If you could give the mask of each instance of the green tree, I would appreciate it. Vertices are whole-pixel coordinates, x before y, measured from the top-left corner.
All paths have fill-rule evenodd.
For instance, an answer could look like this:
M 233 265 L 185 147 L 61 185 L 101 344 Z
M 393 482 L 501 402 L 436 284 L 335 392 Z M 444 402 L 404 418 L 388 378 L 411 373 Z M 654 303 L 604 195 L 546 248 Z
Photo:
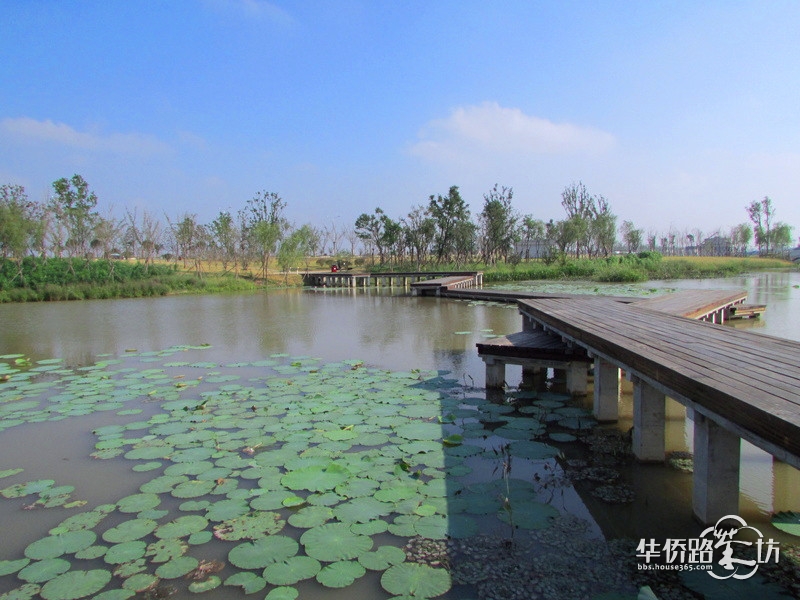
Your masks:
M 66 238 L 64 245 L 70 255 L 88 257 L 90 243 L 94 236 L 93 231 L 99 217 L 98 213 L 94 210 L 97 205 L 97 195 L 89 189 L 89 185 L 80 175 L 76 174 L 71 179 L 63 178 L 59 179 L 52 183 L 55 194 L 52 200 L 52 207 L 55 211 L 56 217 L 66 229 Z
M 223 271 L 227 272 L 229 263 L 233 260 L 235 269 L 236 265 L 237 227 L 235 227 L 234 220 L 230 212 L 225 211 L 221 211 L 215 220 L 214 219 L 208 228 L 212 243 L 218 255 L 223 267 Z
M 382 265 L 385 261 L 386 252 L 391 249 L 396 244 L 401 232 L 401 228 L 399 224 L 388 217 L 382 209 L 378 206 L 372 214 L 363 213 L 355 220 L 355 229 L 356 233 L 363 241 L 378 250 L 379 257 L 379 261 Z
M 525 245 L 525 260 L 531 259 L 530 252 L 530 248 L 534 241 L 544 239 L 546 234 L 546 228 L 545 223 L 541 220 L 535 219 L 532 215 L 528 214 L 523 216 L 519 234 Z M 537 258 L 542 255 L 538 250 L 536 253 Z
M 504 187 L 500 188 L 495 184 L 494 188 L 488 193 L 484 195 L 484 206 L 479 218 L 481 233 L 481 242 L 483 261 L 487 264 L 495 264 L 500 259 L 506 259 L 513 248 L 517 235 L 517 225 L 518 217 L 512 207 L 513 189 Z
M 474 248 L 475 225 L 470 222 L 470 212 L 466 203 L 461 197 L 457 186 L 451 186 L 446 197 L 430 195 L 428 209 L 435 223 L 436 229 L 434 240 L 434 253 L 438 262 L 449 262 L 460 255 L 469 248 Z
M 262 277 L 267 278 L 270 259 L 289 228 L 289 224 L 282 214 L 287 204 L 277 193 L 264 191 L 256 194 L 247 204 L 245 222 L 249 244 L 254 248 L 260 259 Z
M 411 257 L 416 263 L 417 270 L 419 270 L 427 257 L 436 232 L 436 227 L 435 222 L 426 208 L 421 206 L 416 206 L 402 221 L 404 229 L 405 242 L 411 252 Z
M 176 247 L 176 258 L 184 262 L 184 268 L 187 264 L 190 259 L 198 276 L 201 276 L 201 266 L 202 252 L 207 246 L 207 233 L 204 227 L 198 223 L 196 214 L 185 213 L 183 217 L 175 224 L 171 224 L 171 227 Z
M 771 231 L 771 240 L 774 251 L 782 253 L 787 251 L 788 247 L 792 244 L 793 238 L 792 233 L 793 227 L 783 222 L 779 222 L 774 224 Z
M 755 241 L 759 249 L 759 255 L 769 255 L 771 252 L 771 244 L 772 222 L 775 212 L 771 199 L 766 195 L 762 201 L 753 201 L 746 208 L 749 217 L 753 224 L 754 228 Z
M 625 243 L 628 253 L 637 253 L 642 243 L 643 231 L 635 227 L 632 221 L 625 220 L 620 228 L 620 232 L 624 243 Z
M 291 232 L 282 242 L 277 252 L 277 260 L 281 270 L 284 272 L 284 283 L 288 285 L 288 277 L 290 268 L 296 265 L 311 253 L 311 247 L 314 241 L 316 234 L 310 225 L 304 225 L 301 227 Z
M 742 223 L 732 228 L 730 235 L 732 245 L 736 254 L 742 256 L 746 255 L 748 246 L 752 238 L 753 232 L 750 226 L 746 223 Z

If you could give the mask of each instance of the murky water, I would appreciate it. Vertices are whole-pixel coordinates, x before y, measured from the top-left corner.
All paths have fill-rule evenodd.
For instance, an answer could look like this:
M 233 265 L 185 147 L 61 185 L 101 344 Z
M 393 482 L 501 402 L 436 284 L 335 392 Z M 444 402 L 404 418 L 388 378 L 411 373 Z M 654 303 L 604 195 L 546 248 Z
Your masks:
M 105 358 L 154 352 L 178 345 L 209 345 L 199 360 L 215 363 L 256 362 L 278 353 L 296 357 L 316 357 L 323 364 L 359 358 L 370 366 L 397 371 L 417 369 L 440 371 L 467 390 L 484 386 L 484 367 L 475 350 L 475 343 L 486 336 L 507 334 L 520 330 L 520 317 L 514 307 L 372 292 L 292 290 L 267 293 L 17 305 L 0 305 L 0 354 L 22 353 L 33 361 L 60 358 L 71 367 L 91 365 Z M 120 479 L 118 462 L 89 459 L 97 439 L 90 432 L 106 425 L 142 419 L 159 411 L 157 404 L 144 405 L 144 413 L 124 418 L 110 410 L 60 421 L 27 424 L 0 432 L 0 469 L 25 468 L 25 480 L 56 479 L 75 484 L 75 497 L 90 498 L 93 504 L 113 503 L 136 490 L 153 476 L 128 469 Z M 662 465 L 630 466 L 623 474 L 639 495 L 634 505 L 606 505 L 572 487 L 557 489 L 558 510 L 590 519 L 607 537 L 687 537 L 700 531 L 690 514 L 691 476 Z M 773 273 L 727 279 L 649 283 L 626 287 L 642 290 L 700 287 L 749 290 L 749 303 L 769 305 L 763 318 L 736 324 L 757 332 L 800 340 L 800 320 L 791 317 L 800 311 L 800 273 Z M 800 509 L 800 477 L 795 469 L 773 462 L 769 456 L 747 444 L 743 447 L 740 514 L 776 538 L 781 534 L 767 523 L 772 512 Z M 20 503 L 0 498 L 0 561 L 18 558 L 26 546 L 65 519 L 64 509 L 37 510 L 35 519 L 20 517 Z M 691 451 L 692 430 L 679 405 L 670 408 L 667 441 L 669 451 Z M 341 593 L 327 589 L 322 597 L 383 597 L 374 577 Z M 625 390 L 619 427 L 626 430 L 631 411 L 630 389 Z M 519 384 L 519 368 L 509 367 L 508 384 Z M 624 293 L 617 287 L 600 286 L 611 295 Z M 518 466 L 514 477 L 527 477 L 523 466 Z M 319 592 L 308 586 L 309 598 Z

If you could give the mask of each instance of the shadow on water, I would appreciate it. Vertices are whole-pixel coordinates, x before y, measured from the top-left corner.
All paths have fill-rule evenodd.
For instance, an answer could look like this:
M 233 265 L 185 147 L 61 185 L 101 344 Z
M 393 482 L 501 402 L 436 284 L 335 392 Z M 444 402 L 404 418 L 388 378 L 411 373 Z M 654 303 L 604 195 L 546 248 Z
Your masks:
M 624 427 L 595 428 L 585 406 L 565 395 L 557 372 L 520 390 L 521 372 L 509 369 L 507 393 L 486 393 L 475 341 L 519 330 L 517 310 L 497 305 L 333 291 L 265 294 L 55 305 L 17 320 L 25 325 L 0 333 L 3 349 L 0 390 L 0 523 L 5 536 L 0 558 L 0 593 L 37 594 L 47 598 L 95 596 L 104 589 L 109 597 L 191 597 L 206 588 L 205 597 L 320 598 L 389 598 L 395 596 L 459 598 L 593 598 L 605 593 L 635 599 L 637 587 L 621 563 L 635 562 L 633 546 L 608 544 L 605 538 L 656 536 L 698 531 L 688 517 L 687 474 L 666 467 L 641 469 L 630 460 Z

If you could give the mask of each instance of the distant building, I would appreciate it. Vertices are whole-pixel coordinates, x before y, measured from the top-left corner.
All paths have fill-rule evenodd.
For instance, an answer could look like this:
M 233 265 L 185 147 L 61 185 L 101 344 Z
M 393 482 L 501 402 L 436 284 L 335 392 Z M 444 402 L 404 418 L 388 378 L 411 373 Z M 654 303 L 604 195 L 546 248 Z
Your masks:
M 733 253 L 733 246 L 730 238 L 719 236 L 714 236 L 704 240 L 700 249 L 700 254 L 706 256 L 731 256 Z
M 797 247 L 789 250 L 789 260 L 796 261 L 794 262 L 800 261 L 800 246 Z
M 516 242 L 514 252 L 523 259 L 534 259 L 545 258 L 551 253 L 552 243 L 544 238 L 536 238 L 529 241 Z

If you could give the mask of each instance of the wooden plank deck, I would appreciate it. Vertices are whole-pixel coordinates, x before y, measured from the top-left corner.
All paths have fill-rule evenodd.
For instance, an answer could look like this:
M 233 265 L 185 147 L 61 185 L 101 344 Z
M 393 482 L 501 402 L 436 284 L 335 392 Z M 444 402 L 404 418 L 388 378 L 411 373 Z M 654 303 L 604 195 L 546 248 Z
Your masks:
M 701 319 L 718 311 L 727 309 L 746 300 L 747 296 L 747 291 L 713 290 L 696 289 L 698 290 L 682 290 L 660 296 L 634 301 L 633 305 L 665 313 L 695 319 Z
M 788 456 L 778 456 L 800 469 L 800 343 L 784 339 L 702 322 L 644 307 L 640 303 L 628 305 L 596 298 L 583 300 L 569 299 L 522 300 L 519 304 L 522 313 L 574 341 L 596 355 L 661 386 L 679 401 L 691 403 L 732 423 L 747 435 L 741 436 L 774 454 L 775 448 L 785 451 Z
M 560 337 L 541 331 L 534 331 L 530 332 L 520 332 L 482 342 L 476 344 L 479 355 L 555 361 L 572 361 L 576 360 L 589 361 L 587 354 L 582 348 L 568 345 Z

